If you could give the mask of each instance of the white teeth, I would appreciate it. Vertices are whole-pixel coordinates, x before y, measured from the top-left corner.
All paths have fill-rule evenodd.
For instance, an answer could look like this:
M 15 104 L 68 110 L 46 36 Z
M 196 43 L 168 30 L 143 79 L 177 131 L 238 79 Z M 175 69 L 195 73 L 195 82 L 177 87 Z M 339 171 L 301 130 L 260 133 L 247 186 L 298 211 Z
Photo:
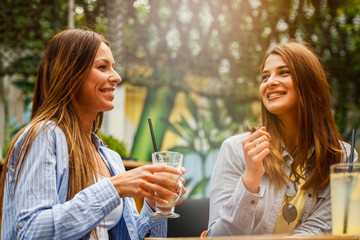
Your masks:
M 114 91 L 111 90 L 100 90 L 103 92 L 109 93 L 107 92 L 111 93 Z
M 281 95 L 283 94 L 277 93 L 273 93 L 269 95 L 269 98 Z

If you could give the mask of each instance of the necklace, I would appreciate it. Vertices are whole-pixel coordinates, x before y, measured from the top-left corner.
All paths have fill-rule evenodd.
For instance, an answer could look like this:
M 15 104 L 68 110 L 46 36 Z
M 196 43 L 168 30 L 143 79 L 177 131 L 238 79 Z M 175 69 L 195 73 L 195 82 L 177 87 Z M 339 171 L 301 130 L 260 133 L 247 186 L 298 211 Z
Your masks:
M 297 183 L 299 179 L 299 177 L 295 177 L 297 178 L 293 181 L 289 180 L 287 184 L 285 195 L 286 197 L 286 202 L 282 209 L 282 213 L 283 217 L 288 223 L 289 224 L 294 221 L 297 218 L 298 212 L 295 206 L 287 201 L 289 200 L 287 199 L 295 197 L 298 191 L 298 188 Z

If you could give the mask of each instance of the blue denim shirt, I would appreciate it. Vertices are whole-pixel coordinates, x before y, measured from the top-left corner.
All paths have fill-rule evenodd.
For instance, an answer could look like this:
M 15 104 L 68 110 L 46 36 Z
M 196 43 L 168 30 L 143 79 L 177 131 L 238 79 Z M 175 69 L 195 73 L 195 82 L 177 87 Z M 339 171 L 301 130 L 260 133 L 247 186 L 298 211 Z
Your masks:
M 5 183 L 2 218 L 1 239 L 5 240 L 9 239 L 89 239 L 89 232 L 99 224 L 104 217 L 120 204 L 120 197 L 115 188 L 109 179 L 104 179 L 84 189 L 75 195 L 71 200 L 67 200 L 67 194 L 69 178 L 69 172 L 68 145 L 63 131 L 50 120 L 46 129 L 40 132 L 32 143 L 17 184 L 14 196 L 14 182 L 8 182 L 13 179 L 15 163 L 15 156 L 11 157 Z M 134 200 L 126 197 L 122 199 L 124 206 L 122 217 L 116 226 L 109 231 L 110 239 L 129 239 L 134 240 L 143 239 L 150 229 L 151 237 L 166 237 L 167 231 L 167 220 L 150 216 L 152 209 L 145 203 L 140 214 L 138 214 Z M 92 138 L 98 147 L 99 152 L 113 174 L 117 174 L 125 171 L 121 158 L 117 153 L 109 149 L 93 134 Z M 20 147 L 20 143 L 24 136 L 26 130 L 17 141 L 14 151 L 16 153 Z

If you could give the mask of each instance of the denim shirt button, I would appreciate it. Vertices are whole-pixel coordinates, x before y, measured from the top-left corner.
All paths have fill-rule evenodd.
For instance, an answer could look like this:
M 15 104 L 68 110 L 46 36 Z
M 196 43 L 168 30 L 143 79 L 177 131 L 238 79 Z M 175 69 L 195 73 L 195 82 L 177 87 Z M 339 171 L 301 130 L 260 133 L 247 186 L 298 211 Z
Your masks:
M 312 194 L 310 192 L 308 195 L 309 198 L 312 198 Z

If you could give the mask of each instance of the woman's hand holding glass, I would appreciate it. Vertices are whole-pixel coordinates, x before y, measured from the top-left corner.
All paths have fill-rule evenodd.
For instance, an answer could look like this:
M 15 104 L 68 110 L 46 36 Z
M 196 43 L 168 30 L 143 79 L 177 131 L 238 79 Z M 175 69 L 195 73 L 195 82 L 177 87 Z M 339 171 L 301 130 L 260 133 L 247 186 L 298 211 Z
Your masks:
M 243 182 L 248 191 L 256 194 L 259 190 L 259 185 L 261 177 L 264 175 L 265 171 L 263 163 L 263 159 L 270 153 L 270 142 L 271 138 L 270 134 L 266 131 L 265 127 L 262 127 L 256 131 L 242 141 L 244 152 L 246 167 L 244 173 L 242 177 Z
M 180 169 L 164 165 L 145 165 L 116 175 L 110 178 L 110 179 L 120 196 L 121 197 L 145 197 L 148 203 L 153 210 L 154 208 L 154 202 L 167 203 L 167 201 L 155 195 L 155 192 L 161 193 L 163 195 L 175 197 L 177 196 L 177 194 L 162 186 L 168 186 L 173 189 L 175 189 L 179 192 L 180 191 L 178 182 L 170 179 L 170 178 L 159 175 L 154 173 L 161 172 L 166 172 L 172 174 L 181 175 L 185 173 L 185 169 L 180 167 Z M 182 195 L 187 191 L 183 187 L 182 191 Z M 176 204 L 180 204 L 182 200 L 181 197 Z M 179 179 L 184 183 L 186 181 L 182 178 Z
M 178 199 L 175 203 L 175 205 L 181 204 L 183 200 L 182 197 L 186 192 L 186 188 L 184 187 L 185 181 L 185 179 L 179 176 L 178 181 L 175 181 L 178 185 L 178 187 L 176 190 L 176 197 Z M 156 205 L 155 201 L 152 200 L 148 198 L 145 199 L 148 204 L 152 209 L 154 211 L 156 211 Z M 182 172 L 183 175 L 186 172 L 185 168 L 181 167 L 180 169 Z M 181 183 L 182 188 L 180 191 L 179 186 L 179 182 L 177 182 L 180 181 L 181 181 L 182 185 Z M 157 197 L 162 196 L 160 192 L 160 194 L 156 194 L 155 192 L 152 192 L 154 195 L 155 193 Z M 161 174 L 154 174 L 158 176 L 160 175 L 161 177 Z M 167 203 L 163 201 L 162 201 L 161 203 Z M 167 190 L 170 188 L 166 188 Z M 174 197 L 175 195 L 171 195 Z M 180 196 L 178 195 L 179 193 L 180 195 Z M 178 167 L 177 169 L 179 169 Z M 162 176 L 164 176 L 163 174 Z

